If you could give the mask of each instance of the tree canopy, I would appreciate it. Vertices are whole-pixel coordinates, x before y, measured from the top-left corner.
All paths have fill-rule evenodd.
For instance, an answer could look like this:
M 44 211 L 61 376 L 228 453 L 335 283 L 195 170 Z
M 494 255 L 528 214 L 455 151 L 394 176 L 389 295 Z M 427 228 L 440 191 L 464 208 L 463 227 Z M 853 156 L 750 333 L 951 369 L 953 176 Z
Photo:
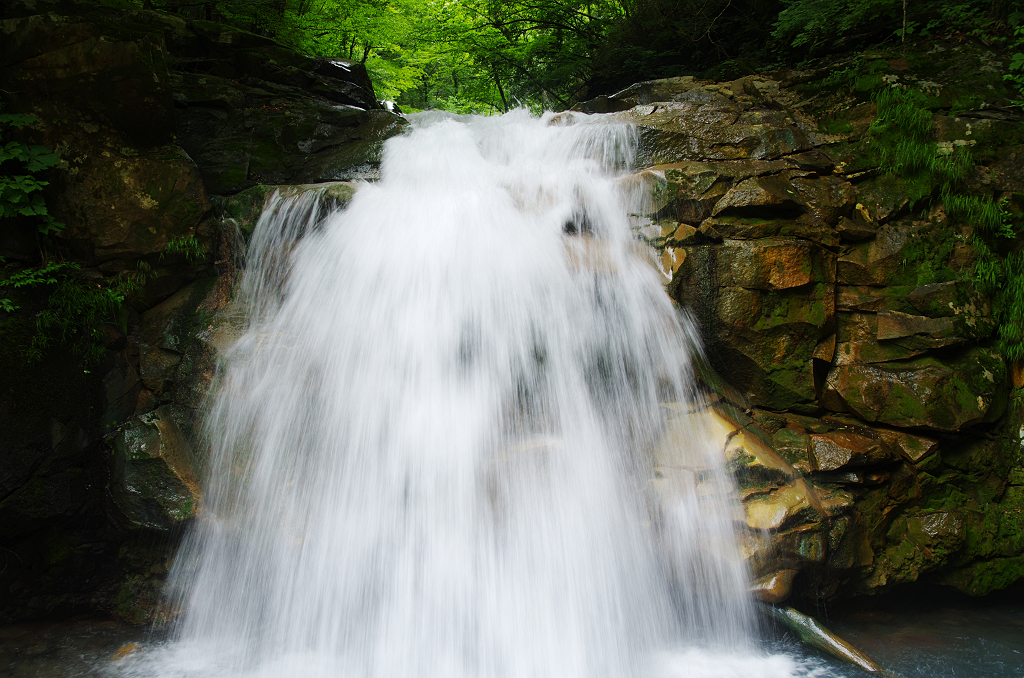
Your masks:
M 309 55 L 360 61 L 368 68 L 380 98 L 397 102 L 405 110 L 440 108 L 461 112 L 499 112 L 517 106 L 560 109 L 598 94 L 607 94 L 639 80 L 689 74 L 722 78 L 737 77 L 761 68 L 867 42 L 902 39 L 906 35 L 955 30 L 989 37 L 1007 32 L 1017 17 L 1009 0 L 677 0 L 198 0 L 129 0 L 206 19 L 223 21 L 272 37 Z

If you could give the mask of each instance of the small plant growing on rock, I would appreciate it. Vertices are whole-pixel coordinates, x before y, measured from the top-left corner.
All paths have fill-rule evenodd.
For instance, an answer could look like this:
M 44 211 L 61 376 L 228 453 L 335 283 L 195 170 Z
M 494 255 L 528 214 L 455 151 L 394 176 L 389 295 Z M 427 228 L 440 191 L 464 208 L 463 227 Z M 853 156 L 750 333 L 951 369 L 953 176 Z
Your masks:
M 170 240 L 167 245 L 161 257 L 165 254 L 182 254 L 191 264 L 199 263 L 206 256 L 207 252 L 206 247 L 194 236 L 182 236 Z
M 1024 23 L 1015 28 L 1010 49 L 1016 50 L 1011 57 L 1008 66 L 1009 73 L 1004 75 L 1004 80 L 1011 82 L 1016 88 L 1021 98 L 1013 103 L 1018 106 L 1024 106 Z
M 0 147 L 0 165 L 3 169 L 0 179 L 0 218 L 19 217 L 38 217 L 38 229 L 41 234 L 48 235 L 60 232 L 65 226 L 50 216 L 41 192 L 49 182 L 38 179 L 36 174 L 56 166 L 60 161 L 60 157 L 44 146 L 27 144 L 11 140 Z M 0 131 L 29 125 L 37 120 L 34 116 L 22 114 L 0 114 Z

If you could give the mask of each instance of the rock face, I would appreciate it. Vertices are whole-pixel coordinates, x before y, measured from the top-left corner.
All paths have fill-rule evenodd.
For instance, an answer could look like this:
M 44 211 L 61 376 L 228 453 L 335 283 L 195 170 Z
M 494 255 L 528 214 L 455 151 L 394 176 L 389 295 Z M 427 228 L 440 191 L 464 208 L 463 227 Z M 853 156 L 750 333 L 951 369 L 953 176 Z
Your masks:
M 177 58 L 170 76 L 174 93 L 177 129 L 181 145 L 201 166 L 203 179 L 211 193 L 233 193 L 256 184 L 305 183 L 375 177 L 382 140 L 403 128 L 405 120 L 380 108 L 363 65 L 301 56 L 267 38 L 206 22 L 179 23 L 166 26 L 169 48 Z
M 36 364 L 25 361 L 38 314 L 48 308 L 52 286 L 18 288 L 0 283 L 0 298 L 11 298 L 20 310 L 0 313 L 0 498 L 0 620 L 40 617 L 98 608 L 139 623 L 154 620 L 166 563 L 184 526 L 201 508 L 190 449 L 201 455 L 195 417 L 213 383 L 217 357 L 245 322 L 227 302 L 234 279 L 237 225 L 245 238 L 269 191 L 263 183 L 303 184 L 374 175 L 383 140 L 405 128 L 405 120 L 380 108 L 362 65 L 306 57 L 262 36 L 164 12 L 103 7 L 66 0 L 12 0 L 0 8 L 0 96 L 4 113 L 32 113 L 38 121 L 17 131 L 18 140 L 54 149 L 62 163 L 47 175 L 46 203 L 65 229 L 44 246 L 80 268 L 71 279 L 84 286 L 127 280 L 136 288 L 122 308 L 89 331 L 102 338 L 101 356 L 88 364 L 65 347 L 51 346 Z M 0 227 L 0 281 L 37 264 L 41 246 L 34 224 L 7 219 Z M 331 200 L 348 199 L 352 188 L 335 183 Z M 171 244 L 191 243 L 188 254 Z
M 628 184 L 647 186 L 650 210 L 641 229 L 658 251 L 669 294 L 692 313 L 701 330 L 709 363 L 700 369 L 717 402 L 709 407 L 722 433 L 722 447 L 744 503 L 742 529 L 756 597 L 776 604 L 791 596 L 804 602 L 872 593 L 915 580 L 946 584 L 977 596 L 1024 578 L 1024 545 L 1019 537 L 1024 419 L 1020 388 L 997 348 L 994 311 L 970 281 L 972 224 L 951 222 L 941 208 L 913 211 L 902 177 L 885 175 L 872 162 L 868 128 L 874 109 L 848 103 L 843 134 L 826 134 L 828 110 L 806 106 L 802 92 L 778 78 L 756 77 L 725 84 L 680 78 L 644 83 L 580 107 L 585 111 L 619 111 L 611 116 L 638 126 L 642 167 Z M 1015 154 L 992 128 L 972 148 L 985 181 L 971 189 L 984 196 L 1019 190 L 1009 168 Z M 966 128 L 936 116 L 937 147 L 967 143 Z M 952 80 L 945 87 L 985 87 Z M 966 50 L 960 61 L 982 58 Z

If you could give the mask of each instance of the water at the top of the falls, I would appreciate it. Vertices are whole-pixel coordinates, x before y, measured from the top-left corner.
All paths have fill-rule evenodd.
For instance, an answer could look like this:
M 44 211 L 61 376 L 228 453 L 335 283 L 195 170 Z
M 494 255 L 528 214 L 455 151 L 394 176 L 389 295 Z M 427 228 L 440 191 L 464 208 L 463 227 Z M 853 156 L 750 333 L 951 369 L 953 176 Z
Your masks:
M 735 504 L 720 452 L 695 418 L 657 479 L 653 452 L 672 418 L 700 406 L 689 374 L 693 336 L 662 289 L 662 280 L 633 234 L 629 214 L 638 208 L 625 180 L 635 142 L 633 129 L 575 115 L 562 125 L 518 111 L 494 119 L 428 115 L 414 118 L 411 133 L 386 142 L 380 182 L 361 186 L 350 204 L 310 227 L 309 196 L 273 202 L 256 229 L 241 294 L 251 304 L 252 326 L 229 352 L 206 420 L 210 454 L 200 515 L 172 571 L 172 605 L 180 611 L 172 640 L 122 661 L 116 671 L 133 676 L 312 678 L 610 678 L 697 676 L 790 676 L 808 670 L 786 656 L 761 656 L 752 643 L 747 578 L 734 535 Z

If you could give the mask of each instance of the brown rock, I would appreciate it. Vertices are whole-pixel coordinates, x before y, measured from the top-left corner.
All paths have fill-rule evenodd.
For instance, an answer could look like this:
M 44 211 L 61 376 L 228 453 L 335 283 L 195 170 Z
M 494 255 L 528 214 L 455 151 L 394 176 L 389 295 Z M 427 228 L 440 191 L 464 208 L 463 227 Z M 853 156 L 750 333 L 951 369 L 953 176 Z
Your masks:
M 793 581 L 799 570 L 787 569 L 758 578 L 751 585 L 749 589 L 756 599 L 769 604 L 776 604 L 787 600 L 791 594 Z
M 913 286 L 860 286 L 838 285 L 836 295 L 836 305 L 837 311 L 858 311 L 865 312 L 898 311 L 908 311 L 915 310 L 907 302 L 907 294 L 915 289 Z
M 1000 356 L 985 349 L 975 348 L 964 352 L 954 360 L 941 360 L 931 357 L 920 357 L 902 361 L 871 364 L 837 364 L 828 375 L 823 400 L 831 402 L 827 396 L 832 395 L 862 420 L 889 424 L 901 427 L 925 427 L 943 431 L 956 431 L 977 423 L 996 420 L 1004 410 L 1006 402 L 1005 367 Z
M 788 238 L 766 238 L 756 241 L 727 241 L 718 253 L 719 284 L 728 287 L 740 287 L 750 289 L 781 290 L 804 286 L 812 282 L 835 282 L 834 260 L 831 254 L 810 243 Z
M 896 457 L 894 452 L 884 441 L 848 431 L 839 430 L 823 434 L 811 434 L 811 448 L 818 471 L 832 471 L 849 467 L 868 466 L 893 461 Z
M 953 318 L 932 318 L 893 311 L 883 311 L 878 314 L 878 322 L 877 337 L 880 341 L 889 340 L 901 346 L 912 350 L 920 348 L 935 348 L 963 343 L 965 338 L 957 335 Z
M 918 463 L 939 449 L 939 441 L 926 437 L 889 429 L 878 429 L 879 436 L 911 463 Z
M 898 274 L 903 273 L 906 257 L 904 253 L 910 241 L 910 236 L 918 230 L 917 226 L 898 223 L 880 227 L 874 240 L 853 246 L 846 252 L 839 256 L 837 279 L 841 285 L 887 285 Z
M 625 112 L 613 114 L 612 118 L 636 125 L 640 133 L 641 147 L 638 163 L 649 166 L 692 160 L 736 160 L 743 159 L 766 160 L 810 149 L 811 145 L 804 132 L 776 112 L 758 112 L 745 115 L 728 99 L 716 93 L 692 90 L 678 98 L 690 97 L 688 101 L 662 103 L 635 107 Z
M 841 238 L 845 241 L 856 242 L 870 239 L 876 235 L 876 228 L 864 221 L 853 219 L 844 216 L 839 219 L 837 230 Z

